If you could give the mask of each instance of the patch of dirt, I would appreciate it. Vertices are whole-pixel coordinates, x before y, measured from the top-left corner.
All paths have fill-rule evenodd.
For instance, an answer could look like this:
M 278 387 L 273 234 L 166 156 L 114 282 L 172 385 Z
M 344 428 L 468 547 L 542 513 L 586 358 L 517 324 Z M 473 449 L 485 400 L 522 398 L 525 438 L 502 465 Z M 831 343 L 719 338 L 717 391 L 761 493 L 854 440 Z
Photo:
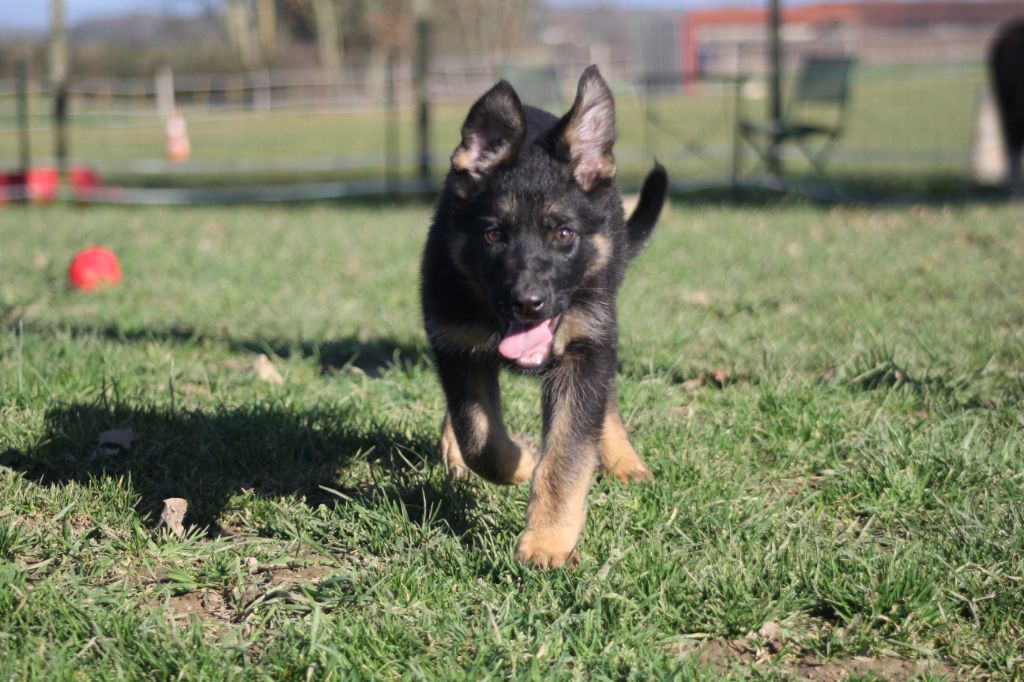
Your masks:
M 262 588 L 267 591 L 273 590 L 285 584 L 298 585 L 316 583 L 331 572 L 330 567 L 319 565 L 311 565 L 306 567 L 296 568 L 285 568 L 273 569 L 269 580 Z
M 191 617 L 195 617 L 205 624 L 213 626 L 215 634 L 219 637 L 229 636 L 230 632 L 244 624 L 245 610 L 237 611 L 231 608 L 222 592 L 212 589 L 201 589 L 187 593 L 170 596 L 165 602 L 171 618 L 177 622 L 187 623 Z M 266 596 L 275 591 L 316 583 L 331 572 L 330 567 L 317 565 L 295 568 L 288 567 L 259 569 L 253 564 L 251 579 L 253 583 L 247 584 L 243 602 L 248 603 Z
M 674 654 L 685 657 L 695 656 L 698 664 L 702 667 L 710 668 L 716 672 L 723 673 L 727 671 L 736 664 L 749 665 L 757 663 L 759 659 L 755 650 L 748 647 L 748 642 L 742 639 L 730 640 L 722 638 L 714 638 L 703 640 L 685 640 L 671 645 L 670 649 Z
M 254 562 L 248 565 L 251 581 L 242 586 L 237 595 L 243 614 L 256 605 L 267 600 L 290 599 L 302 588 L 314 585 L 333 572 L 331 566 L 313 565 L 301 567 L 260 567 Z
M 884 680 L 908 680 L 926 674 L 943 676 L 953 680 L 956 676 L 954 668 L 937 660 L 909 660 L 892 656 L 854 656 L 850 658 L 839 658 L 822 662 L 810 654 L 795 660 L 790 656 L 777 656 L 782 650 L 781 639 L 748 637 L 741 639 L 723 639 L 687 640 L 671 645 L 672 652 L 684 657 L 695 656 L 697 665 L 723 675 L 737 668 L 762 667 L 777 671 L 793 679 L 820 682 L 843 682 L 852 676 L 874 678 Z
M 952 679 L 956 677 L 956 668 L 937 660 L 910 660 L 887 656 L 865 657 L 861 656 L 820 662 L 810 654 L 794 660 L 791 654 L 787 657 L 783 632 L 776 624 L 768 622 L 758 632 L 739 639 L 712 638 L 708 639 L 690 639 L 672 644 L 669 649 L 678 656 L 695 657 L 698 665 L 719 674 L 725 674 L 739 667 L 762 667 L 779 672 L 793 679 L 810 680 L 817 682 L 843 682 L 852 676 L 877 678 L 883 680 L 907 680 L 926 673 Z
M 173 619 L 187 621 L 193 616 L 198 617 L 202 622 L 214 625 L 219 630 L 223 630 L 233 625 L 234 615 L 228 607 L 222 594 L 214 590 L 205 589 L 169 597 L 167 601 L 167 607 Z
M 914 661 L 890 657 L 856 657 L 820 663 L 810 656 L 805 656 L 797 666 L 788 670 L 795 678 L 819 682 L 842 682 L 852 676 L 878 678 L 884 680 L 908 680 L 926 673 L 951 678 L 955 678 L 955 669 L 938 661 Z
M 27 532 L 31 532 L 51 526 L 58 529 L 63 525 L 65 518 L 69 528 L 74 534 L 79 536 L 92 531 L 97 528 L 96 522 L 90 517 L 78 514 L 72 514 L 55 519 L 39 511 L 30 517 L 16 515 L 16 522 Z

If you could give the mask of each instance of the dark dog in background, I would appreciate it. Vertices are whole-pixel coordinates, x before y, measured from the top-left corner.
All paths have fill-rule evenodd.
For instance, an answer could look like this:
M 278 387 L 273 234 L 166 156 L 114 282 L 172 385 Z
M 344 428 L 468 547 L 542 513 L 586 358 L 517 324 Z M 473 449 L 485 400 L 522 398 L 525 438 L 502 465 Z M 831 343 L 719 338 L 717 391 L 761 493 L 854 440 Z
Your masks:
M 511 485 L 532 479 L 525 529 L 516 549 L 517 560 L 534 566 L 559 567 L 579 560 L 575 548 L 584 525 L 586 495 L 598 466 L 623 481 L 648 479 L 650 472 L 630 444 L 617 407 L 615 385 L 617 330 L 615 298 L 628 264 L 650 235 L 666 197 L 667 175 L 657 164 L 645 180 L 636 209 L 627 221 L 614 177 L 615 112 L 612 94 L 595 66 L 582 73 L 573 106 L 562 118 L 522 104 L 513 88 L 502 80 L 479 99 L 468 113 L 426 244 L 422 265 L 422 302 L 425 325 L 447 403 L 439 449 L 450 473 L 461 478 L 471 471 L 492 482 Z M 543 441 L 539 453 L 527 439 L 508 435 L 502 416 L 498 376 L 501 366 L 538 375 L 542 392 Z
M 1022 155 L 1024 148 L 1024 20 L 1019 20 L 1004 27 L 993 44 L 989 57 L 989 68 L 1003 130 L 1009 166 L 1009 183 L 1012 189 L 1020 190 Z

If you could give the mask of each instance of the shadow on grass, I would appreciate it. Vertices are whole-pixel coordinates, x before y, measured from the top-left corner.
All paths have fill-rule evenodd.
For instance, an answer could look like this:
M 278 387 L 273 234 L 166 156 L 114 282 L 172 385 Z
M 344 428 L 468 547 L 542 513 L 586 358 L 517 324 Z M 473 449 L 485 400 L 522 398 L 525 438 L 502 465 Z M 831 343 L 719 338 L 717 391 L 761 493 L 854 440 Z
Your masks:
M 98 478 L 124 478 L 137 498 L 136 510 L 155 525 L 165 498 L 178 496 L 189 501 L 187 523 L 214 529 L 235 496 L 248 490 L 263 499 L 276 500 L 285 496 L 300 498 L 311 508 L 356 503 L 372 507 L 400 501 L 413 524 L 444 522 L 458 538 L 470 534 L 475 526 L 472 497 L 464 485 L 455 485 L 429 465 L 435 454 L 434 435 L 411 434 L 374 423 L 372 418 L 349 411 L 316 410 L 294 411 L 278 406 L 252 405 L 201 411 L 172 411 L 161 407 L 71 403 L 52 407 L 45 416 L 46 431 L 34 446 L 0 452 L 0 463 L 44 485 L 59 486 L 72 482 L 86 484 Z M 119 447 L 107 432 L 127 429 L 139 435 L 128 447 Z
M 398 342 L 388 338 L 362 339 L 352 336 L 318 342 L 270 338 L 239 339 L 211 334 L 190 326 L 174 325 L 163 328 L 124 329 L 115 325 L 98 327 L 76 326 L 47 329 L 38 327 L 27 330 L 36 333 L 52 333 L 58 330 L 76 337 L 90 336 L 120 343 L 140 343 L 153 342 L 180 345 L 222 345 L 235 352 L 264 353 L 286 359 L 294 357 L 314 358 L 324 373 L 351 367 L 357 368 L 369 376 L 376 378 L 392 367 L 408 368 L 426 360 L 428 352 L 426 342 L 419 345 Z
M 1014 406 L 1019 404 L 1024 393 L 1024 382 L 1019 377 L 987 376 L 984 363 L 972 370 L 953 375 L 928 369 L 911 371 L 907 366 L 899 362 L 890 350 L 876 347 L 853 358 L 843 367 L 828 371 L 825 379 L 840 379 L 851 391 L 860 392 L 886 391 L 899 392 L 923 402 L 937 401 L 958 409 L 996 409 L 1002 406 Z

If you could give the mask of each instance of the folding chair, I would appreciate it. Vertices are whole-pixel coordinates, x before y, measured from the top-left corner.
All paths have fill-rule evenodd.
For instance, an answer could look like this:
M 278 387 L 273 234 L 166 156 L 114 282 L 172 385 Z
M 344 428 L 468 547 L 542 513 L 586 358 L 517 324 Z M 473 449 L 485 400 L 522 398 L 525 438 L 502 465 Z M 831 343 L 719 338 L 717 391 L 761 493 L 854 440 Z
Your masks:
M 743 110 L 742 84 L 738 85 L 736 114 L 737 122 L 737 133 L 735 141 L 733 177 L 737 180 L 742 169 L 742 148 L 744 142 L 753 149 L 764 164 L 770 164 L 772 144 L 796 146 L 810 163 L 814 172 L 820 180 L 825 180 L 824 166 L 827 155 L 844 131 L 849 91 L 849 77 L 856 59 L 848 56 L 810 56 L 803 60 L 781 121 L 756 121 L 746 117 Z M 811 139 L 823 140 L 820 144 Z

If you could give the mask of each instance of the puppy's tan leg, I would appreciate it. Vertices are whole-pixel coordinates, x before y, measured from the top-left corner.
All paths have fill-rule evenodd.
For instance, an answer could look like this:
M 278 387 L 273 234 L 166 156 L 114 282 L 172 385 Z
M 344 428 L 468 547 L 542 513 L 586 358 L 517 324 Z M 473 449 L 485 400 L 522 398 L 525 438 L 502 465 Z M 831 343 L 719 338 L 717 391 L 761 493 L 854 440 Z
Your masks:
M 585 523 L 586 499 L 594 469 L 580 461 L 569 463 L 566 457 L 560 457 L 551 453 L 543 458 L 535 471 L 527 513 L 527 527 L 517 546 L 516 557 L 519 562 L 542 568 L 576 567 L 580 559 L 575 549 Z M 565 471 L 566 464 L 577 465 L 577 470 Z M 592 458 L 586 458 L 596 465 L 596 451 Z
M 465 478 L 471 470 L 489 481 L 501 484 L 514 485 L 529 479 L 536 465 L 537 457 L 535 449 L 522 439 L 515 439 L 506 432 L 501 410 L 497 368 L 473 362 L 467 358 L 463 358 L 464 365 L 442 375 L 448 397 L 449 408 L 442 426 L 440 449 L 445 466 L 455 478 Z
M 601 432 L 600 448 L 601 464 L 604 471 L 625 483 L 644 481 L 651 479 L 651 473 L 640 457 L 636 453 L 629 440 L 614 395 L 608 401 Z
M 585 523 L 586 498 L 593 475 L 599 462 L 600 412 L 594 413 L 581 398 L 579 378 L 574 375 L 575 369 L 570 367 L 558 371 L 544 382 L 544 415 L 545 425 L 544 454 L 534 473 L 526 518 L 526 529 L 519 542 L 515 556 L 520 562 L 543 568 L 574 566 L 580 561 L 575 548 Z

